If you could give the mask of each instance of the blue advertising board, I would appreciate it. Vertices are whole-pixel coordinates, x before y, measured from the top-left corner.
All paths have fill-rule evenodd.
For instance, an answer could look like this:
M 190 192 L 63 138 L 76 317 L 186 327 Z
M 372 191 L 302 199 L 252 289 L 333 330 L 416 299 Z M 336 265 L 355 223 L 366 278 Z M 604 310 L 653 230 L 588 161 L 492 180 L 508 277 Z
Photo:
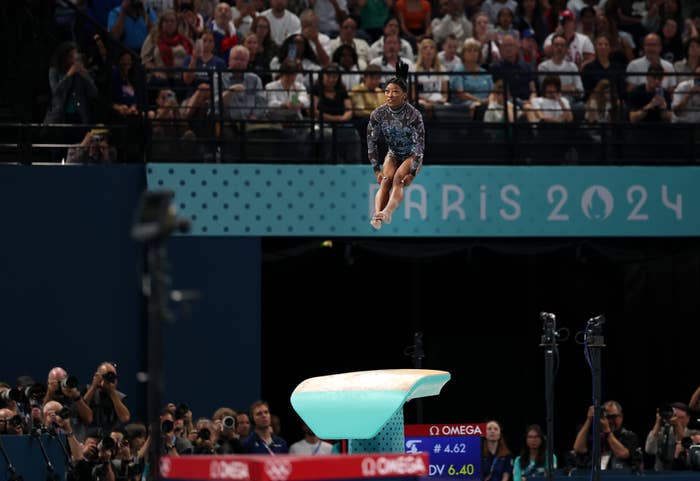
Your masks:
M 418 424 L 414 425 L 406 425 L 404 431 L 405 447 L 406 453 L 429 453 L 429 476 L 434 478 L 476 480 L 481 479 L 481 433 L 485 432 L 485 427 L 480 424 L 445 424 L 441 425 Z

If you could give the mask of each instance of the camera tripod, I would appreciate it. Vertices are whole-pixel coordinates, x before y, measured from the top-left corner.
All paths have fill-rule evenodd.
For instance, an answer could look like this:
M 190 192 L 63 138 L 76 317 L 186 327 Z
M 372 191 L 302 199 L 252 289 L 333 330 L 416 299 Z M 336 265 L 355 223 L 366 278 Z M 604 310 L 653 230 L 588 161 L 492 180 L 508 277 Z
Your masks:
M 47 473 L 46 478 L 47 481 L 60 481 L 61 477 L 55 470 L 55 468 L 49 457 L 45 447 L 41 439 L 41 435 L 42 433 L 41 429 L 34 427 L 31 431 L 31 436 L 36 439 L 39 445 L 42 455 L 44 459 Z
M 24 481 L 23 477 L 17 473 L 15 468 L 10 460 L 6 450 L 2 441 L 2 436 L 0 436 L 0 451 L 7 466 L 7 470 L 11 476 L 8 477 L 8 481 Z

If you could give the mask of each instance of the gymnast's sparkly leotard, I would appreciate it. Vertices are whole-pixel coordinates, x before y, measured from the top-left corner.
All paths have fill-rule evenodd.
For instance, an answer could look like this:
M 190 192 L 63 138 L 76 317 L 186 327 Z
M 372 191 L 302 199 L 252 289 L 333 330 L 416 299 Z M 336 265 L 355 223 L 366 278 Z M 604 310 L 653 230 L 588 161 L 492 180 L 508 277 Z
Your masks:
M 422 115 L 415 107 L 408 102 L 404 102 L 398 109 L 392 109 L 386 104 L 377 108 L 371 113 L 367 130 L 368 157 L 375 171 L 379 168 L 379 164 L 377 143 L 380 133 L 383 135 L 391 154 L 400 162 L 404 161 L 410 154 L 414 156 L 411 169 L 411 173 L 415 175 L 423 160 L 425 133 Z

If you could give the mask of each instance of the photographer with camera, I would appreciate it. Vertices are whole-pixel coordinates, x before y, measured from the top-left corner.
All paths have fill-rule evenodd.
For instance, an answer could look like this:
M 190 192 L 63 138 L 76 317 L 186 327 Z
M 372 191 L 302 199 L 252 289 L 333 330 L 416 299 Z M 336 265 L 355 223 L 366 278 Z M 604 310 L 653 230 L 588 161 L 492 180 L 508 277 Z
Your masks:
M 646 439 L 645 448 L 646 453 L 655 457 L 654 466 L 655 471 L 671 470 L 679 467 L 678 458 L 682 450 L 683 439 L 689 437 L 688 425 L 690 420 L 689 409 L 685 403 L 675 402 L 670 404 L 661 406 L 657 409 L 655 422 Z
M 85 436 L 85 427 L 91 423 L 93 419 L 92 409 L 85 403 L 79 390 L 79 382 L 77 377 L 68 375 L 67 371 L 58 365 L 49 371 L 47 381 L 47 390 L 44 400 L 44 405 L 50 401 L 57 401 L 71 412 L 70 418 L 73 431 L 79 440 L 83 440 Z
M 622 426 L 623 420 L 622 406 L 616 401 L 610 399 L 601 406 L 600 426 L 601 442 L 601 470 L 626 470 L 635 473 L 639 468 L 641 459 L 638 452 L 639 440 L 636 434 Z M 574 443 L 574 451 L 576 459 L 576 466 L 582 468 L 591 466 L 592 422 L 594 418 L 595 406 L 589 406 L 586 420 L 579 430 Z
M 197 420 L 196 427 L 197 437 L 194 442 L 194 454 L 206 454 L 210 455 L 215 454 L 223 454 L 223 450 L 217 441 L 217 437 L 216 429 L 213 422 L 209 419 L 205 418 L 201 418 Z
M 217 442 L 221 449 L 221 454 L 227 454 L 242 453 L 243 451 L 239 440 L 239 436 L 237 432 L 237 425 L 236 418 L 237 414 L 233 409 L 226 407 L 221 407 L 215 411 L 212 417 L 217 438 Z
M 25 426 L 23 417 L 12 410 L 8 408 L 0 408 L 0 435 L 16 435 L 25 434 L 24 426 Z
M 178 431 L 177 424 L 171 410 L 166 407 L 162 409 L 160 417 L 162 439 L 161 442 L 161 455 L 185 455 L 192 454 L 194 450 L 193 444 L 184 435 L 184 428 Z M 150 443 L 150 435 L 149 440 Z
M 109 131 L 106 129 L 92 129 L 87 132 L 80 144 L 69 147 L 66 156 L 66 163 L 93 164 L 106 164 L 115 163 L 117 159 L 117 153 L 115 148 L 109 145 Z
M 117 426 L 121 424 L 126 424 L 130 418 L 130 412 L 124 403 L 125 394 L 117 390 L 117 374 L 116 365 L 110 362 L 103 362 L 98 367 L 93 377 L 92 383 L 88 388 L 83 398 L 93 412 L 93 419 L 91 426 L 102 428 L 103 432 L 110 432 Z
M 124 432 L 120 430 L 115 430 L 110 433 L 110 437 L 114 440 L 115 445 L 114 452 L 114 456 L 111 462 L 113 471 L 115 475 L 116 481 L 138 481 L 143 470 L 143 462 L 133 453 L 130 441 Z

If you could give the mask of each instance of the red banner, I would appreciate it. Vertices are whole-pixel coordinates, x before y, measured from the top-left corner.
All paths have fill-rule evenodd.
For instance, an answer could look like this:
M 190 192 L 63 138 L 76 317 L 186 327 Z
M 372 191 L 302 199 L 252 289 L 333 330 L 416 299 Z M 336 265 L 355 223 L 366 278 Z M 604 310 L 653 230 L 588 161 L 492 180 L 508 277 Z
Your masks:
M 486 430 L 486 423 L 471 423 L 467 424 L 409 424 L 404 426 L 404 433 L 406 437 L 421 437 L 444 436 L 456 437 L 461 436 L 485 436 Z
M 412 454 L 394 453 L 380 454 L 367 454 L 312 456 L 279 455 L 275 456 L 262 455 L 242 456 L 203 456 L 165 457 L 161 459 L 161 476 L 167 479 L 209 480 L 262 481 L 291 481 L 331 479 L 399 477 L 428 476 L 428 453 Z

